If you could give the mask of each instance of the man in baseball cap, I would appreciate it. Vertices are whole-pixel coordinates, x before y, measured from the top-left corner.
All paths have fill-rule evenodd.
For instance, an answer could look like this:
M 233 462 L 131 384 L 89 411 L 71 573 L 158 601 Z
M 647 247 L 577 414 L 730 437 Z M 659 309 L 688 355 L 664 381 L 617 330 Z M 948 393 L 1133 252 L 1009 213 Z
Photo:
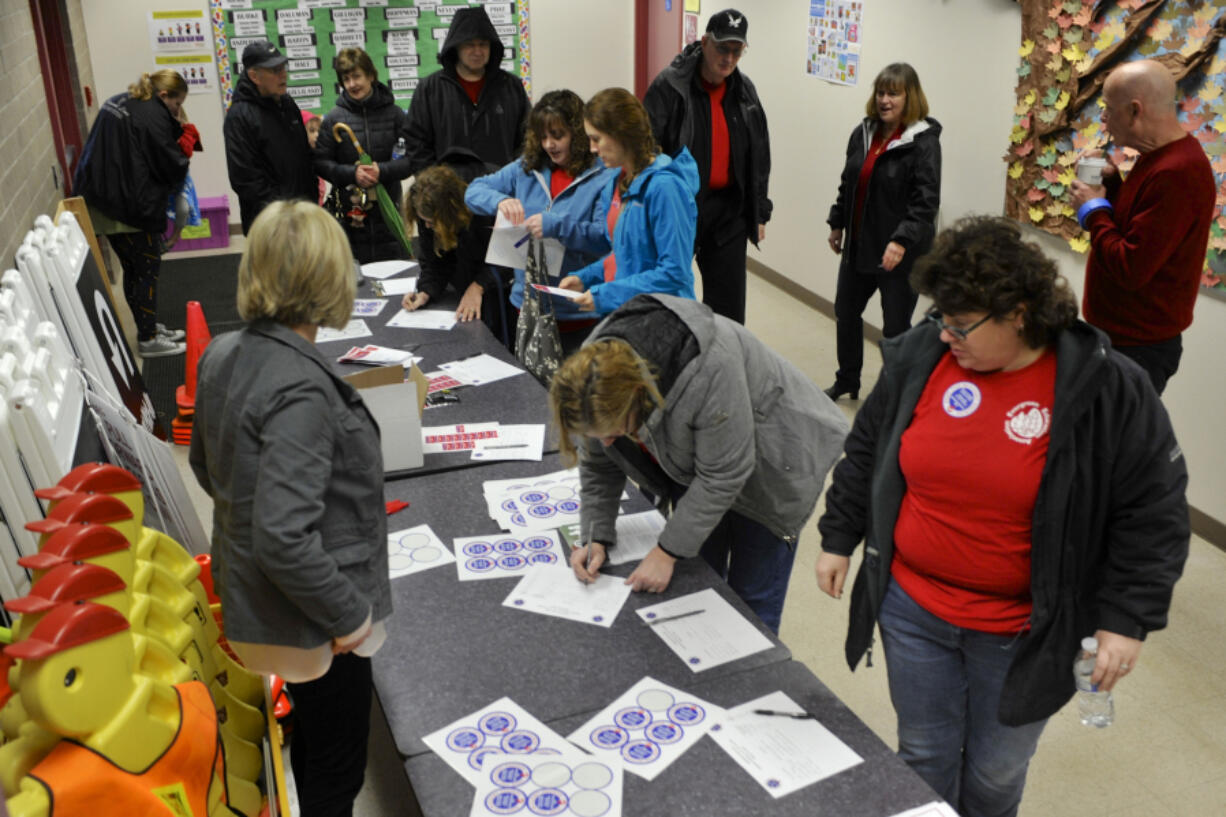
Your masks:
M 245 235 L 259 212 L 273 200 L 300 198 L 317 201 L 318 188 L 313 166 L 313 157 L 300 111 L 295 101 L 287 94 L 288 58 L 270 41 L 251 42 L 243 49 L 240 75 L 223 127 L 230 184 L 239 198 L 242 228 Z
M 736 66 L 747 48 L 747 17 L 733 8 L 711 14 L 701 41 L 690 44 L 653 80 L 644 99 L 655 137 L 665 152 L 673 155 L 686 146 L 698 164 L 702 185 L 697 197 L 698 213 L 695 255 L 703 283 L 703 302 L 717 313 L 743 324 L 745 319 L 747 241 L 763 241 L 773 205 L 767 195 L 770 166 L 769 136 L 766 118 L 753 84 Z

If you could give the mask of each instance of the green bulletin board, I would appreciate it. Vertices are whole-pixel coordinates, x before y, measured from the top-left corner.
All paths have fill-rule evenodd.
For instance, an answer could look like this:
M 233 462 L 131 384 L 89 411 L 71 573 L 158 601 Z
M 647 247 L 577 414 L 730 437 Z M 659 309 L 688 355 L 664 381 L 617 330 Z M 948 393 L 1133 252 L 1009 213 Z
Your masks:
M 380 80 L 389 85 L 400 107 L 407 108 L 419 80 L 439 69 L 438 52 L 455 11 L 468 6 L 484 6 L 504 46 L 503 69 L 520 77 L 530 96 L 530 55 L 528 29 L 528 0 L 473 0 L 447 3 L 433 0 L 210 0 L 214 35 L 215 54 L 224 106 L 228 109 L 237 78 L 242 51 L 249 42 L 266 39 L 274 43 L 290 59 L 288 91 L 300 108 L 323 115 L 333 108 L 339 93 L 332 64 L 336 53 L 347 47 L 361 47 L 372 57 Z

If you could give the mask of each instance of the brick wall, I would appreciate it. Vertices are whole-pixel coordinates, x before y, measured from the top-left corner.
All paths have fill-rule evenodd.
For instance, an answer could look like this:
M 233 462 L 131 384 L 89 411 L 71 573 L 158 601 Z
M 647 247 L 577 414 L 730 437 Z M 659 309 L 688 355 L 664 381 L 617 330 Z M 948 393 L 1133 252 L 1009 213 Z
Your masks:
M 34 35 L 29 0 L 0 0 L 0 150 L 0 271 L 13 267 L 14 253 L 38 214 L 52 213 L 63 192 L 54 184 L 53 167 L 58 172 L 49 115 Z

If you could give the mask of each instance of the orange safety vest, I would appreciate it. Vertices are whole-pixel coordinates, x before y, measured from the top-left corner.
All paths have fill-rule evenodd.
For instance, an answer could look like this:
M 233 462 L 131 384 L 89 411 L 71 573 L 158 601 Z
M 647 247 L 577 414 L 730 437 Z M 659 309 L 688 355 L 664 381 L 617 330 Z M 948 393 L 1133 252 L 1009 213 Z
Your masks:
M 175 738 L 165 752 L 143 772 L 133 773 L 121 768 L 94 750 L 68 739 L 63 740 L 29 774 L 47 789 L 51 805 L 49 814 L 64 817 L 87 815 L 94 817 L 130 817 L 134 815 L 172 815 L 176 817 L 208 817 L 208 795 L 215 774 L 224 783 L 225 769 L 216 712 L 209 690 L 202 682 L 192 681 L 174 686 L 179 698 L 180 726 Z

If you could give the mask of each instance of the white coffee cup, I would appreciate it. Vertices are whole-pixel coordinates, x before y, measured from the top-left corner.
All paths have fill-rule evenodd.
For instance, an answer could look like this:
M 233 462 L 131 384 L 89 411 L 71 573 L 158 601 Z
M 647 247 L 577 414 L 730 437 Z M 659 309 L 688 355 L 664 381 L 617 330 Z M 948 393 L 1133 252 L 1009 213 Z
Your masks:
M 1085 157 L 1079 160 L 1077 168 L 1077 178 L 1088 185 L 1095 186 L 1102 185 L 1104 171 L 1108 163 L 1104 157 Z

